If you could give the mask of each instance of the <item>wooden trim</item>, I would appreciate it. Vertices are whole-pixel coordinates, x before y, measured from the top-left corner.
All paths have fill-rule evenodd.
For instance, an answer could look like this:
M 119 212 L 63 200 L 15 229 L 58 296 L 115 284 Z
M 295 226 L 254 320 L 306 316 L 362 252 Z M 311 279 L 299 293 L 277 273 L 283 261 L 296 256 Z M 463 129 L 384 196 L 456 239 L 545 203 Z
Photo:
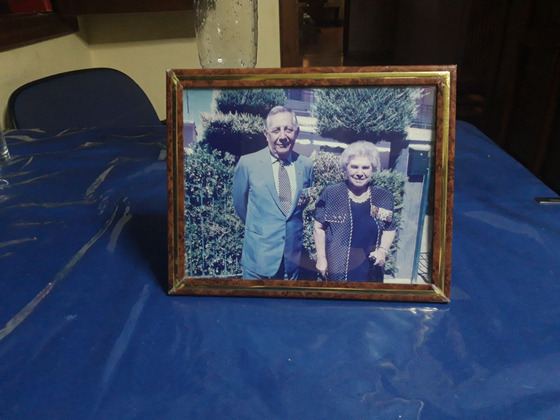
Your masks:
M 176 11 L 193 9 L 193 0 L 117 0 L 97 0 L 93 1 L 87 0 L 53 0 L 53 8 L 62 16 L 74 16 L 92 14 L 117 13 L 142 12 Z
M 301 67 L 301 61 L 299 55 L 299 6 L 297 0 L 279 0 L 280 30 L 281 67 Z
M 0 27 L 2 31 L 2 37 L 0 37 L 0 51 L 4 51 L 20 47 L 34 43 L 73 33 L 78 31 L 78 26 L 76 18 L 63 18 L 52 12 L 47 13 L 25 14 L 10 14 L 0 16 Z
M 351 12 L 351 0 L 344 0 L 344 11 L 343 34 L 343 59 L 348 56 L 349 46 L 349 33 L 350 21 L 349 17 Z

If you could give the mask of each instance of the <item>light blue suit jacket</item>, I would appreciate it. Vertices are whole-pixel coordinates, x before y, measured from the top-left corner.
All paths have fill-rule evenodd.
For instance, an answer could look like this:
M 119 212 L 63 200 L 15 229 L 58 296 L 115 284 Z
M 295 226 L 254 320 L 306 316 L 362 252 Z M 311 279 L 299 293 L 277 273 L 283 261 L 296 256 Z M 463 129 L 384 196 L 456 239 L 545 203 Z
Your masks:
M 285 259 L 286 275 L 290 278 L 296 278 L 299 270 L 303 229 L 302 214 L 304 206 L 298 205 L 299 198 L 302 190 L 311 187 L 313 182 L 313 164 L 310 158 L 292 152 L 292 162 L 295 166 L 296 178 L 296 189 L 295 198 L 290 211 L 286 217 L 283 213 L 274 181 L 270 153 L 268 147 L 259 151 L 241 157 L 236 167 L 233 179 L 233 200 L 235 209 L 238 215 L 245 224 L 245 229 L 242 258 L 242 264 L 244 268 L 262 276 L 270 277 L 278 272 L 283 255 Z

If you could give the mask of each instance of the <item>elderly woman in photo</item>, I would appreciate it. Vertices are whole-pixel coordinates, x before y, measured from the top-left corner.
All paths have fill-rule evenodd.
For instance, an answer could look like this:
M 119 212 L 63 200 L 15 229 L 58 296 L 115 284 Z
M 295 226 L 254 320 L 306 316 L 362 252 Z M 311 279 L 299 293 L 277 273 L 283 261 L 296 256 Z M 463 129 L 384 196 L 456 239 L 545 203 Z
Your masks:
M 344 282 L 383 282 L 383 269 L 388 252 L 395 237 L 395 222 L 393 217 L 394 203 L 393 194 L 389 191 L 371 184 L 372 173 L 380 169 L 380 159 L 378 150 L 371 142 L 358 141 L 349 145 L 340 157 L 340 169 L 346 173 L 347 181 L 328 186 L 324 188 L 316 204 L 313 233 L 317 252 L 316 268 L 326 280 Z

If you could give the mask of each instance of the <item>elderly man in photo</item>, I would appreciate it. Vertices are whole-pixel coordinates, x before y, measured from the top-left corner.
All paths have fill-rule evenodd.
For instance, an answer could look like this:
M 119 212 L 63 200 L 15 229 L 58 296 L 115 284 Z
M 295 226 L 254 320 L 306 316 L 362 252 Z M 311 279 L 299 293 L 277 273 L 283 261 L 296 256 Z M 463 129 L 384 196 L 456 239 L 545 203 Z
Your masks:
M 296 280 L 299 272 L 303 230 L 302 215 L 313 180 L 313 163 L 310 159 L 293 151 L 299 131 L 297 116 L 289 109 L 278 105 L 270 111 L 266 119 L 266 126 L 264 133 L 269 146 L 257 152 L 241 157 L 236 167 L 233 182 L 233 200 L 235 209 L 238 215 L 245 224 L 245 230 L 242 255 L 243 279 L 277 279 Z

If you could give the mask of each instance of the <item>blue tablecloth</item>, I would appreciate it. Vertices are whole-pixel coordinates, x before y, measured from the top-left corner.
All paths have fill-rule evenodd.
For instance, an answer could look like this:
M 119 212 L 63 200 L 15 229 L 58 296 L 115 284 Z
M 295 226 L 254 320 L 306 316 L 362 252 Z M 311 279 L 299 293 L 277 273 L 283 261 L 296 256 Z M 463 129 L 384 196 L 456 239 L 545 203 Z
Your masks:
M 533 197 L 552 195 L 551 191 L 470 124 L 457 123 L 455 200 L 451 304 L 427 304 L 280 299 L 166 296 L 167 273 L 165 127 L 78 130 L 58 134 L 14 129 L 6 134 L 13 161 L 0 169 L 0 419 L 207 419 L 211 418 L 278 419 L 417 419 L 560 418 L 560 205 L 538 205 Z

